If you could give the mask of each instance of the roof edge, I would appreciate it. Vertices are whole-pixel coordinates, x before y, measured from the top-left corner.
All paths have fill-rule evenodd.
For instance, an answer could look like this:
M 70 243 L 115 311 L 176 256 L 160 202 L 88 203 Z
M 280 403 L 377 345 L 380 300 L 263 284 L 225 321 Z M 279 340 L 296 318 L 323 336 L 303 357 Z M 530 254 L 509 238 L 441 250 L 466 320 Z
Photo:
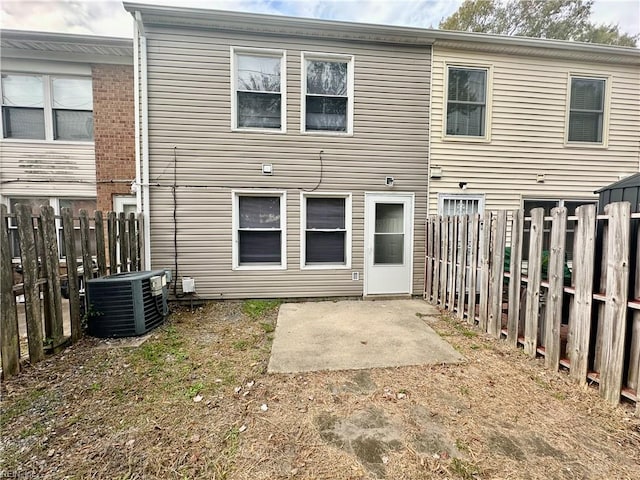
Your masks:
M 132 47 L 132 38 L 103 36 L 80 34 L 73 34 L 53 32 L 7 29 L 0 29 L 0 39 L 4 38 L 15 40 L 24 40 L 48 42 L 56 42 L 63 43 L 68 42 L 119 47 Z
M 131 14 L 138 11 L 144 15 L 153 16 L 156 21 L 162 17 L 162 24 L 182 25 L 188 19 L 196 20 L 200 26 L 206 26 L 206 22 L 215 20 L 216 24 L 224 24 L 225 29 L 251 30 L 253 26 L 263 27 L 267 24 L 274 28 L 302 28 L 301 35 L 314 36 L 308 29 L 313 28 L 324 30 L 324 37 L 329 33 L 339 38 L 354 38 L 360 35 L 372 35 L 378 37 L 386 37 L 391 41 L 402 43 L 415 43 L 419 45 L 456 42 L 476 44 L 480 43 L 492 46 L 499 45 L 516 47 L 536 48 L 568 52 L 580 52 L 637 59 L 640 62 L 640 48 L 616 46 L 559 40 L 522 37 L 430 29 L 417 27 L 398 26 L 316 19 L 278 15 L 194 8 L 144 4 L 124 1 L 122 6 Z

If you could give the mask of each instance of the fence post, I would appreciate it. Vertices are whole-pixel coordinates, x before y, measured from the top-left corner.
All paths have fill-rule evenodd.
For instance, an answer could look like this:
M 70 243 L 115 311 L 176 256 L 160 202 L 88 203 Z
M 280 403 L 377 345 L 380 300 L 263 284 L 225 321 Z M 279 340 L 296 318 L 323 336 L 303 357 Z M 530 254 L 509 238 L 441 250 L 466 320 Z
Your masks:
M 107 234 L 109 238 L 109 275 L 113 275 L 118 273 L 118 259 L 116 255 L 116 248 L 118 232 L 118 229 L 116 217 L 116 212 L 109 212 L 107 215 Z
M 476 298 L 478 266 L 478 253 L 479 230 L 480 218 L 479 214 L 474 214 L 471 218 L 471 230 L 470 253 L 470 267 L 469 296 L 468 319 L 473 326 L 475 324 L 476 302 Z
M 488 310 L 488 331 L 496 338 L 500 338 L 502 326 L 502 300 L 504 276 L 504 256 L 507 216 L 506 210 L 500 210 L 492 227 L 491 247 L 493 251 L 491 256 L 490 281 L 490 306 Z
M 573 255 L 573 274 L 575 289 L 572 317 L 569 323 L 568 354 L 570 361 L 570 376 L 584 384 L 588 373 L 589 347 L 591 331 L 592 317 L 593 278 L 595 257 L 596 205 L 582 205 L 575 210 L 578 218 L 575 233 Z
M 431 295 L 431 302 L 437 306 L 438 300 L 440 271 L 441 254 L 440 253 L 440 240 L 441 220 L 441 216 L 434 216 L 433 239 L 433 254 L 434 258 L 433 277 Z
M 17 222 L 21 253 L 24 283 L 24 292 L 29 355 L 31 363 L 36 363 L 44 358 L 40 292 L 38 281 L 38 263 L 31 207 L 20 203 L 17 207 Z
M 460 252 L 459 250 L 460 263 L 458 273 L 458 283 L 459 287 L 458 300 L 458 319 L 464 319 L 466 290 L 466 280 L 468 241 L 468 222 L 469 218 L 468 215 L 464 215 L 459 218 L 460 223 L 459 236 Z
M 62 208 L 61 211 L 63 230 L 63 237 L 65 249 L 69 295 L 70 323 L 71 323 L 71 336 L 72 342 L 76 342 L 81 337 L 81 326 L 80 303 L 76 251 L 74 233 L 74 222 L 70 208 Z
M 485 211 L 482 229 L 481 251 L 480 262 L 481 266 L 480 297 L 479 326 L 483 332 L 487 332 L 488 322 L 488 308 L 489 286 L 490 247 L 492 222 L 492 215 L 490 211 Z
M 630 233 L 630 202 L 621 202 L 607 205 L 604 212 L 609 216 L 608 241 L 606 246 L 607 252 L 607 275 L 605 313 L 604 317 L 602 337 L 602 361 L 600 375 L 600 395 L 614 405 L 619 403 L 624 371 L 624 354 L 626 327 L 626 315 L 629 283 Z
M 49 322 L 46 330 L 53 342 L 52 346 L 55 353 L 63 341 L 64 334 L 62 308 L 60 277 L 59 266 L 59 254 L 57 232 L 55 221 L 55 213 L 53 207 L 44 205 L 41 209 L 41 220 L 40 227 L 42 231 L 43 241 L 43 264 L 47 277 L 48 300 Z
M 103 216 L 101 211 L 95 211 L 95 220 L 96 250 L 96 257 L 99 277 L 103 277 L 107 275 L 107 269 L 105 245 L 105 234 L 104 229 Z
M 0 331 L 2 370 L 5 379 L 17 374 L 20 370 L 19 357 L 20 359 L 19 336 L 17 318 L 17 307 L 13 290 L 12 255 L 10 250 L 9 231 L 7 224 L 7 208 L 3 203 L 0 207 L 0 259 L 1 267 L 0 312 L 1 318 Z
M 523 237 L 523 210 L 513 210 L 512 215 L 511 244 L 510 261 L 509 271 L 510 275 L 508 294 L 509 298 L 507 329 L 507 342 L 513 346 L 517 346 L 519 331 L 519 322 L 521 290 L 522 241 Z
M 566 207 L 556 207 L 551 210 L 552 219 L 550 249 L 548 267 L 548 278 L 549 284 L 546 308 L 545 349 L 545 367 L 557 371 L 559 367 L 561 343 L 560 332 L 561 325 L 564 287 L 564 272 L 567 214 Z
M 529 246 L 529 253 L 527 271 L 527 277 L 528 281 L 527 286 L 525 320 L 525 338 L 524 349 L 526 353 L 533 357 L 537 355 L 539 307 L 542 270 L 542 251 L 543 235 L 544 209 L 540 208 L 536 208 L 531 211 L 530 237 Z

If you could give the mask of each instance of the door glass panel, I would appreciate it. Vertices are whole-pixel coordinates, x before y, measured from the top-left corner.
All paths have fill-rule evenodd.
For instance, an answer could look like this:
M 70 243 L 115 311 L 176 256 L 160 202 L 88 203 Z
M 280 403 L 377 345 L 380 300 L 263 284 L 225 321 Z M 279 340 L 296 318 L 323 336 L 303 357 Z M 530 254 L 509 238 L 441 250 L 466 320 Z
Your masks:
M 404 204 L 394 204 L 376 203 L 375 208 L 374 260 L 374 264 L 403 264 L 404 256 Z

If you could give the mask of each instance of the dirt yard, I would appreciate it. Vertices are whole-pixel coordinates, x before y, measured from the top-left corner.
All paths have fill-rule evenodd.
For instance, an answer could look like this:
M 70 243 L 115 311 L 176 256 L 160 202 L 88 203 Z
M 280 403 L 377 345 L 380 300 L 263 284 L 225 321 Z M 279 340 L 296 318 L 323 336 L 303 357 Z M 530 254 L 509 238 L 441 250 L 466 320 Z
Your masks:
M 32 367 L 2 385 L 2 428 L 0 477 L 5 478 L 72 479 L 377 479 L 640 479 L 640 421 L 629 404 L 613 408 L 602 402 L 594 388 L 580 388 L 564 374 L 545 371 L 540 360 L 531 360 L 521 352 L 444 316 L 428 323 L 465 356 L 468 362 L 458 365 L 310 373 L 299 375 L 267 375 L 266 371 L 278 304 L 255 301 L 211 303 L 192 312 L 184 310 L 173 313 L 169 322 L 138 348 L 104 348 L 104 342 L 88 338 L 57 356 Z

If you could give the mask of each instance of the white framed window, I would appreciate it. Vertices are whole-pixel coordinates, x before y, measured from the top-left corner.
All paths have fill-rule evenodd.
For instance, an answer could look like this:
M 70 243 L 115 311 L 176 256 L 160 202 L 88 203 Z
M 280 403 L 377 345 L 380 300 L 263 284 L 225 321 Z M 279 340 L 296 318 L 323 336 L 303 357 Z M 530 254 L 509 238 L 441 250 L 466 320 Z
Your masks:
M 598 145 L 602 146 L 606 145 L 608 122 L 607 108 L 608 102 L 608 78 L 569 75 L 569 98 L 567 104 L 567 115 L 566 138 L 567 144 Z
M 232 103 L 231 126 L 233 130 L 251 130 L 277 132 L 286 132 L 286 52 L 278 50 L 231 47 L 231 89 Z
M 438 194 L 438 214 L 446 216 L 459 216 L 466 215 L 481 214 L 484 212 L 485 196 L 481 194 L 442 194 Z
M 97 207 L 96 199 L 82 198 L 33 197 L 10 197 L 8 200 L 8 209 L 9 213 L 15 213 L 17 204 L 27 204 L 31 206 L 34 215 L 39 215 L 41 210 L 41 206 L 46 205 L 53 207 L 56 216 L 60 216 L 62 208 L 71 208 L 73 218 L 78 218 L 81 208 L 87 211 L 90 219 L 92 218 Z M 17 226 L 15 219 L 11 219 L 9 223 L 10 246 L 13 258 L 20 258 L 20 253 Z M 60 258 L 65 260 L 66 256 L 64 249 L 62 223 L 61 219 L 56 219 L 56 226 Z M 75 221 L 74 230 L 74 239 L 77 258 L 81 258 L 81 241 L 79 224 Z M 95 256 L 97 251 L 95 235 L 90 235 L 90 251 L 92 256 Z M 90 221 L 90 229 L 94 230 L 94 225 Z
M 490 140 L 490 93 L 491 67 L 486 67 L 447 65 L 446 70 L 446 103 L 444 137 L 448 139 L 486 141 Z
M 2 98 L 2 122 L 3 138 L 10 139 L 93 142 L 93 132 L 93 107 L 92 80 L 88 77 L 75 77 L 13 73 L 3 73 L 1 78 Z
M 286 191 L 233 191 L 233 198 L 233 269 L 258 270 L 263 269 L 286 269 Z
M 301 244 L 300 265 L 301 269 L 346 269 L 351 268 L 351 248 L 352 226 L 351 193 L 302 193 L 301 195 Z
M 348 135 L 353 134 L 354 84 L 354 56 L 344 55 L 303 52 L 301 58 L 302 70 L 301 74 L 303 98 L 301 105 L 301 133 L 314 133 Z

